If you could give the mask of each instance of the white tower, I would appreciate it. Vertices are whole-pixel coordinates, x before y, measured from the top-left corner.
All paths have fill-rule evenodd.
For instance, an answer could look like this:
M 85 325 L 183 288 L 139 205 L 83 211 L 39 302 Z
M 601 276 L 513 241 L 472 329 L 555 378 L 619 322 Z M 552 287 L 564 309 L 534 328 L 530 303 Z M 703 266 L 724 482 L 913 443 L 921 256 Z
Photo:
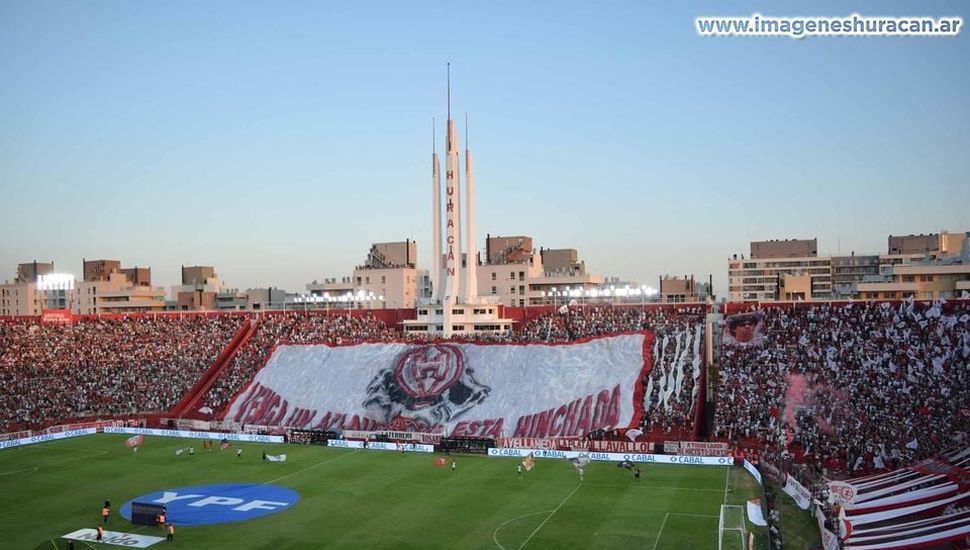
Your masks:
M 441 195 L 440 172 L 440 162 L 437 154 L 433 119 L 433 146 L 432 169 L 433 191 L 433 224 L 432 257 L 430 272 L 432 283 L 432 299 L 441 299 L 442 293 L 441 287 L 442 269 L 441 224 Z
M 466 260 L 462 290 L 462 303 L 469 304 L 477 302 L 478 295 L 477 282 L 477 251 L 476 240 L 473 167 L 472 154 L 469 148 L 467 113 L 465 122 L 466 138 L 465 160 L 466 190 L 466 225 L 465 229 L 466 241 Z
M 499 333 L 511 330 L 515 321 L 509 318 L 503 318 L 502 307 L 495 296 L 478 296 L 477 273 L 476 215 L 474 200 L 474 169 L 472 153 L 468 147 L 466 133 L 465 167 L 466 187 L 465 232 L 463 241 L 460 179 L 459 146 L 455 122 L 451 119 L 450 104 L 450 64 L 448 64 L 447 97 L 447 119 L 444 194 L 441 189 L 441 173 L 438 153 L 434 151 L 432 157 L 432 232 L 432 254 L 431 275 L 434 288 L 432 304 L 423 304 L 417 308 L 416 317 L 402 322 L 407 332 L 449 338 L 455 333 L 462 335 L 478 333 Z M 433 131 L 433 149 L 436 144 Z M 465 256 L 462 266 L 463 247 Z
M 445 276 L 444 292 L 442 298 L 442 304 L 446 306 L 457 303 L 461 286 L 459 276 L 461 261 L 461 210 L 458 157 L 458 144 L 455 124 L 450 115 L 450 63 L 448 69 L 447 104 L 446 167 L 445 190 L 445 248 L 444 252 L 445 262 L 444 270 Z M 444 310 L 447 315 L 451 308 L 445 307 Z

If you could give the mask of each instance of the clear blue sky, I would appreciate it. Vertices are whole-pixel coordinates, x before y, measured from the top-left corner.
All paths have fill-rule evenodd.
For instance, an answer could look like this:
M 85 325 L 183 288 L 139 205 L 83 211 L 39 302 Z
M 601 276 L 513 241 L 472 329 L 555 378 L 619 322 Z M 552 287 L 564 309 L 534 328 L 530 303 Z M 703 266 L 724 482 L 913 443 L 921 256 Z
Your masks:
M 970 24 L 970 5 L 964 2 L 927 3 L 861 2 L 804 3 L 488 2 L 63 2 L 2 0 L 0 15 L 0 279 L 13 277 L 16 262 L 54 259 L 59 269 L 80 274 L 81 258 L 110 258 L 153 267 L 154 284 L 176 284 L 179 264 L 212 264 L 232 287 L 279 286 L 295 292 L 313 278 L 349 274 L 374 241 L 417 239 L 423 267 L 430 256 L 430 189 L 431 117 L 443 130 L 445 62 L 452 61 L 454 112 L 469 113 L 476 160 L 479 244 L 486 234 L 532 234 L 538 247 L 577 247 L 592 272 L 655 284 L 658 274 L 714 274 L 718 293 L 725 294 L 727 256 L 747 250 L 749 240 L 818 236 L 820 252 L 884 252 L 887 234 L 970 229 L 970 29 L 953 38 L 701 38 L 692 23 L 698 15 L 960 15 Z

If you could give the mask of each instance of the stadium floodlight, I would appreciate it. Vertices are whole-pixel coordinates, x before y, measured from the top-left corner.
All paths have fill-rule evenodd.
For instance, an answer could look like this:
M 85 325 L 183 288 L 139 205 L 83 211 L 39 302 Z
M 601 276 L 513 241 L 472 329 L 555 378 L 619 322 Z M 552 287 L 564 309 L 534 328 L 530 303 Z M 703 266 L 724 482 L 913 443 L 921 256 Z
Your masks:
M 64 273 L 48 273 L 50 274 L 39 275 L 36 281 L 37 289 L 45 291 L 55 291 L 62 290 L 69 291 L 74 289 L 75 279 L 74 274 Z

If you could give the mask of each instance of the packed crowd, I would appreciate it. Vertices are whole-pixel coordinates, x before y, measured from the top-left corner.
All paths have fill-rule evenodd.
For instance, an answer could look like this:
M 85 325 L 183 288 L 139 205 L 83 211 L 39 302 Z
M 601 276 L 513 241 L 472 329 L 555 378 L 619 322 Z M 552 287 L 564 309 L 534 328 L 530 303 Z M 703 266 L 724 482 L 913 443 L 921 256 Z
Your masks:
M 754 334 L 725 345 L 721 354 L 715 422 L 716 435 L 736 440 L 753 437 L 775 446 L 766 452 L 776 453 L 779 459 L 796 458 L 814 467 L 840 468 L 852 471 L 890 469 L 951 447 L 970 431 L 970 307 L 965 303 L 907 303 L 863 303 L 766 309 L 758 315 Z M 737 324 L 728 318 L 729 331 Z
M 574 306 L 533 318 L 514 337 L 520 341 L 563 342 L 610 334 L 647 330 L 653 331 L 655 340 L 652 350 L 653 364 L 649 375 L 645 381 L 643 429 L 658 429 L 667 434 L 677 430 L 685 430 L 685 435 L 692 434 L 697 403 L 703 351 L 703 331 L 706 309 L 702 306 L 685 306 L 668 309 L 628 307 L 578 307 Z
M 6 429 L 35 425 L 52 420 L 80 417 L 165 412 L 185 395 L 242 326 L 242 316 L 136 316 L 120 319 L 87 320 L 68 325 L 42 324 L 36 321 L 0 321 L 0 380 L 5 390 L 0 398 L 0 420 Z M 669 430 L 692 425 L 697 393 L 705 307 L 657 308 L 572 307 L 539 315 L 513 332 L 472 338 L 477 341 L 512 342 L 564 342 L 614 333 L 649 329 L 655 331 L 654 367 L 644 385 L 645 426 Z M 363 341 L 386 341 L 403 339 L 403 334 L 371 315 L 354 316 L 295 313 L 257 315 L 253 319 L 254 333 L 241 347 L 199 404 L 217 413 L 252 379 L 277 344 L 345 344 Z
M 156 317 L 135 317 L 123 319 L 93 319 L 67 325 L 47 324 L 24 320 L 0 321 L 0 427 L 0 431 L 10 431 L 68 418 L 162 412 L 175 405 L 213 362 L 242 324 L 243 318 L 238 316 L 187 316 L 167 315 Z
M 399 338 L 399 333 L 372 315 L 350 317 L 343 315 L 309 315 L 296 313 L 266 315 L 256 321 L 255 332 L 236 354 L 231 363 L 205 396 L 205 403 L 214 411 L 218 411 L 253 378 L 258 370 L 266 361 L 272 349 L 280 343 L 295 344 L 345 344 L 362 341 L 389 341 Z

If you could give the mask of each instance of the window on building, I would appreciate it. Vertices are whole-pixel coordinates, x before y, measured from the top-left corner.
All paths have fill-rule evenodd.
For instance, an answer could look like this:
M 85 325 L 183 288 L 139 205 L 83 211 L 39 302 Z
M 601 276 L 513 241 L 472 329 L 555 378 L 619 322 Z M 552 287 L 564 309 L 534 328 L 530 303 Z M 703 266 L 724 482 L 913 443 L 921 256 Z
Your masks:
M 492 295 L 496 295 L 497 293 L 497 287 L 493 286 L 491 288 L 491 293 Z
M 523 295 L 525 294 L 525 287 L 524 285 L 520 285 L 519 288 L 519 293 Z
M 520 281 L 524 281 L 525 279 L 525 273 L 524 271 L 520 271 L 519 274 L 519 279 Z
M 497 277 L 497 273 L 493 271 L 492 273 L 491 271 L 491 280 L 494 281 L 495 281 Z
M 386 276 L 381 275 L 381 282 L 382 284 L 386 284 Z

